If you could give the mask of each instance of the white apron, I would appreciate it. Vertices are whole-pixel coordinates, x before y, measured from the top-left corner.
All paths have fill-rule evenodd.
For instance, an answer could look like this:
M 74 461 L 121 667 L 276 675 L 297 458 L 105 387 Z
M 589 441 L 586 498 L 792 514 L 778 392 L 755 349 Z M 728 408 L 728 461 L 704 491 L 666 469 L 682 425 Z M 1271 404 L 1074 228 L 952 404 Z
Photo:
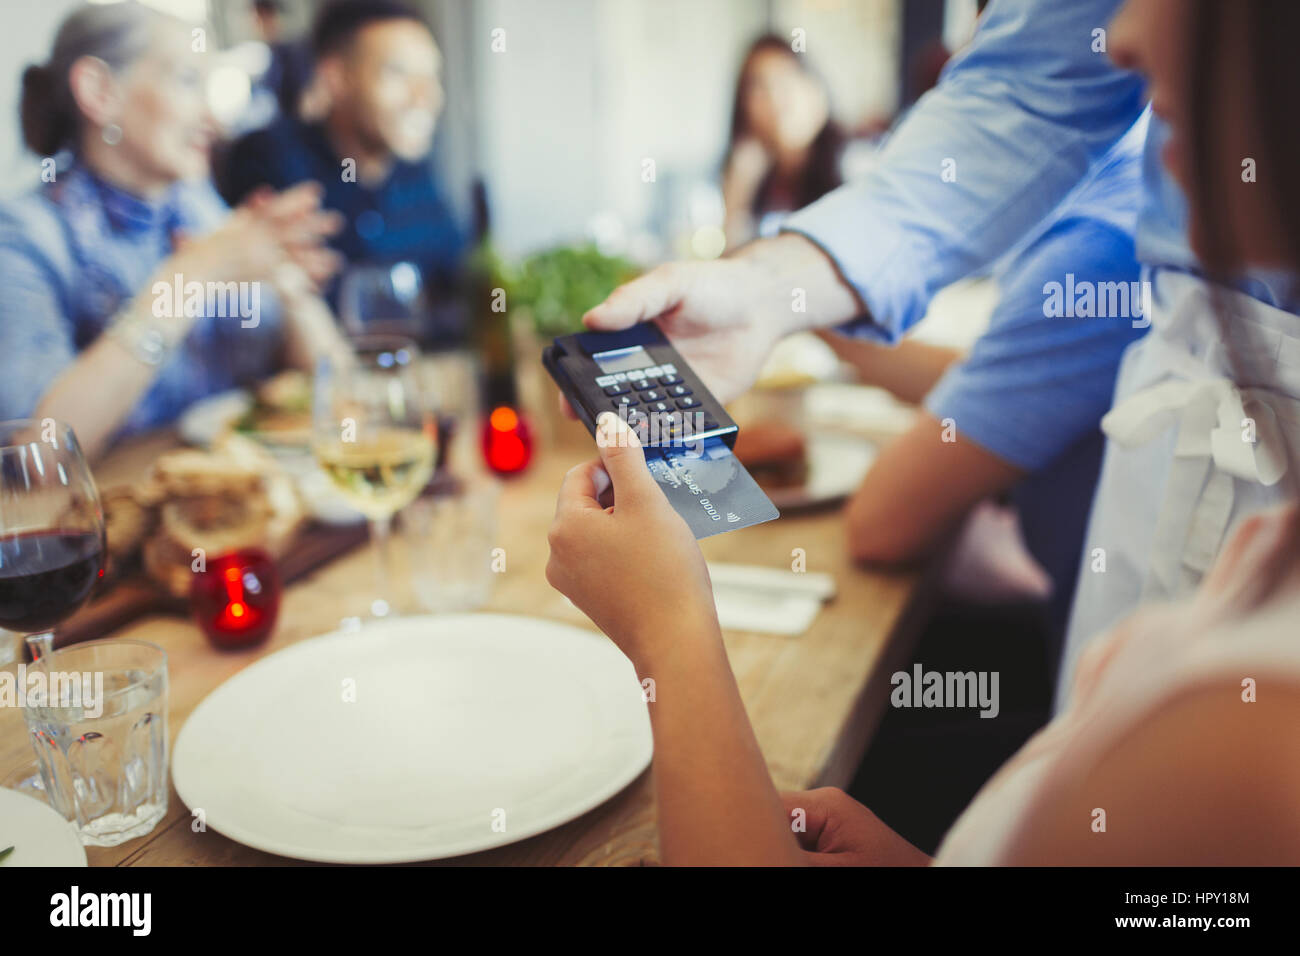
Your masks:
M 1063 708 L 1076 661 L 1088 640 L 1106 631 L 1144 601 L 1168 599 L 1191 591 L 1212 564 L 1236 520 L 1282 499 L 1298 476 L 1287 471 L 1300 467 L 1300 317 L 1223 288 L 1218 306 L 1224 309 L 1230 344 L 1243 370 L 1239 388 L 1222 343 L 1209 283 L 1184 273 L 1160 270 L 1154 278 L 1149 334 L 1128 349 L 1120 366 L 1113 409 L 1101 421 L 1109 442 L 1094 499 L 1057 688 L 1056 711 Z

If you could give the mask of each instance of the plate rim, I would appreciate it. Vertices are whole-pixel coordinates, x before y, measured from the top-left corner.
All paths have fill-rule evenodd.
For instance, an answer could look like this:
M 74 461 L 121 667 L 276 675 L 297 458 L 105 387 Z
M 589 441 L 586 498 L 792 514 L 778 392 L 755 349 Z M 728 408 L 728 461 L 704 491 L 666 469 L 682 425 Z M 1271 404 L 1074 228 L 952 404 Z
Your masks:
M 69 849 L 75 845 L 80 851 L 78 862 L 61 861 L 57 862 L 25 863 L 20 865 L 25 868 L 42 868 L 46 867 L 65 868 L 84 868 L 89 866 L 88 855 L 75 824 L 67 820 L 55 809 L 46 802 L 21 791 L 6 787 L 0 787 L 0 794 L 12 794 L 12 798 L 0 796 L 0 802 L 5 799 L 28 800 L 44 809 L 55 818 L 62 820 L 67 824 L 70 840 L 68 844 Z
M 653 744 L 647 716 L 646 750 L 644 756 L 628 762 L 628 769 L 615 775 L 610 782 L 563 810 L 545 817 L 531 825 L 505 835 L 505 839 L 485 841 L 479 838 L 448 844 L 434 853 L 420 852 L 414 855 L 408 850 L 374 853 L 365 851 L 320 853 L 259 836 L 238 825 L 232 826 L 215 820 L 205 811 L 204 825 L 245 846 L 291 859 L 317 863 L 364 865 L 414 863 L 448 859 L 511 845 L 557 828 L 590 812 L 619 793 L 645 773 L 653 758 Z M 248 665 L 211 690 L 191 711 L 176 736 L 170 766 L 173 787 L 179 799 L 192 814 L 195 806 L 187 797 L 176 777 L 176 759 L 187 730 L 211 698 L 221 689 L 244 674 L 272 659 L 325 638 L 338 638 L 364 632 L 364 626 L 361 631 L 337 629 L 297 641 Z M 465 612 L 461 613 L 413 615 L 382 623 L 398 624 L 419 620 L 442 621 L 458 619 L 522 621 L 566 630 L 608 643 L 608 639 L 600 632 L 544 617 L 494 612 Z
M 254 404 L 254 396 L 247 388 L 234 387 L 209 394 L 193 402 L 183 410 L 176 423 L 177 432 L 187 443 L 196 447 L 207 448 L 219 436 L 219 432 L 200 439 L 194 422 L 205 417 L 215 417 L 215 411 L 223 404 L 233 405 L 238 400 L 244 405 L 244 410 L 228 418 L 230 422 L 236 420 Z

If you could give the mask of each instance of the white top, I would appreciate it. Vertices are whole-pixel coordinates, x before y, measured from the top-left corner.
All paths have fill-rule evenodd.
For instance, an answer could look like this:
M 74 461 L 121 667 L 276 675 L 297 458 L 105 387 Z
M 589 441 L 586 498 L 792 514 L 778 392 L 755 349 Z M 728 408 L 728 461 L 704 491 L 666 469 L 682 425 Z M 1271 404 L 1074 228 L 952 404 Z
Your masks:
M 995 865 L 1006 862 L 1021 824 L 1051 783 L 1095 765 L 1114 747 L 1186 692 L 1214 688 L 1245 708 L 1262 706 L 1244 701 L 1246 678 L 1253 679 L 1258 696 L 1277 700 L 1279 685 L 1300 693 L 1300 556 L 1239 548 L 1228 586 L 1217 588 L 1212 600 L 1186 601 L 1149 609 L 1094 641 L 1079 660 L 1068 706 L 991 777 L 947 834 L 935 857 L 940 865 Z M 1252 612 L 1232 604 L 1263 576 L 1263 567 L 1287 560 L 1291 565 L 1289 584 L 1260 610 Z M 1298 734 L 1300 727 L 1275 727 L 1277 734 Z M 1272 511 L 1267 520 L 1277 522 L 1280 511 Z M 1188 754 L 1189 768 L 1196 754 Z
M 1300 456 L 1300 318 L 1242 294 L 1213 287 L 1194 276 L 1160 271 L 1152 295 L 1151 327 L 1146 337 L 1129 348 L 1121 365 L 1113 410 L 1101 422 L 1109 440 L 1087 534 L 1057 692 L 1057 711 L 1065 704 L 1076 661 L 1094 635 L 1102 634 L 1141 604 L 1190 594 L 1214 560 L 1232 528 L 1246 516 L 1281 502 L 1294 476 L 1287 476 L 1288 458 Z M 1234 369 L 1226 353 L 1216 312 L 1221 307 L 1229 344 L 1241 367 Z

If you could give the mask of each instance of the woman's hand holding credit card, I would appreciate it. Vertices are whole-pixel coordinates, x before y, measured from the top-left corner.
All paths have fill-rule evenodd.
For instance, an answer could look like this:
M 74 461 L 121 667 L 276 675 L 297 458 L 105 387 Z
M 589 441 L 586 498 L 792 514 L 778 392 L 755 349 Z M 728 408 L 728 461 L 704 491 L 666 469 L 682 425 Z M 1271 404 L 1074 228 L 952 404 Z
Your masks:
M 550 556 L 546 569 L 547 581 L 568 598 L 619 645 L 640 671 L 659 641 L 687 635 L 717 634 L 718 626 L 707 565 L 691 530 L 656 486 L 637 435 L 618 415 L 610 411 L 597 420 L 597 443 L 601 457 L 573 467 L 563 481 L 549 534 Z M 652 541 L 655 560 L 647 562 L 645 543 Z M 602 504 L 610 487 L 613 505 Z

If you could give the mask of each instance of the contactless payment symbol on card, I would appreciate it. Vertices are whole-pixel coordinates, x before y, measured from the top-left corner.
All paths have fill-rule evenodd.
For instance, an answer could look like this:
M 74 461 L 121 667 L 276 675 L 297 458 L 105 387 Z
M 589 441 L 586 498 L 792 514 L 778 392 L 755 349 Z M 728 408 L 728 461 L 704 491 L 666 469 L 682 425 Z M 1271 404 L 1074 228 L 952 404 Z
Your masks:
M 730 449 L 718 439 L 712 439 L 703 455 L 677 454 L 671 450 L 647 456 L 648 466 L 676 511 L 681 514 L 698 539 L 771 520 L 779 516 L 779 512 Z

